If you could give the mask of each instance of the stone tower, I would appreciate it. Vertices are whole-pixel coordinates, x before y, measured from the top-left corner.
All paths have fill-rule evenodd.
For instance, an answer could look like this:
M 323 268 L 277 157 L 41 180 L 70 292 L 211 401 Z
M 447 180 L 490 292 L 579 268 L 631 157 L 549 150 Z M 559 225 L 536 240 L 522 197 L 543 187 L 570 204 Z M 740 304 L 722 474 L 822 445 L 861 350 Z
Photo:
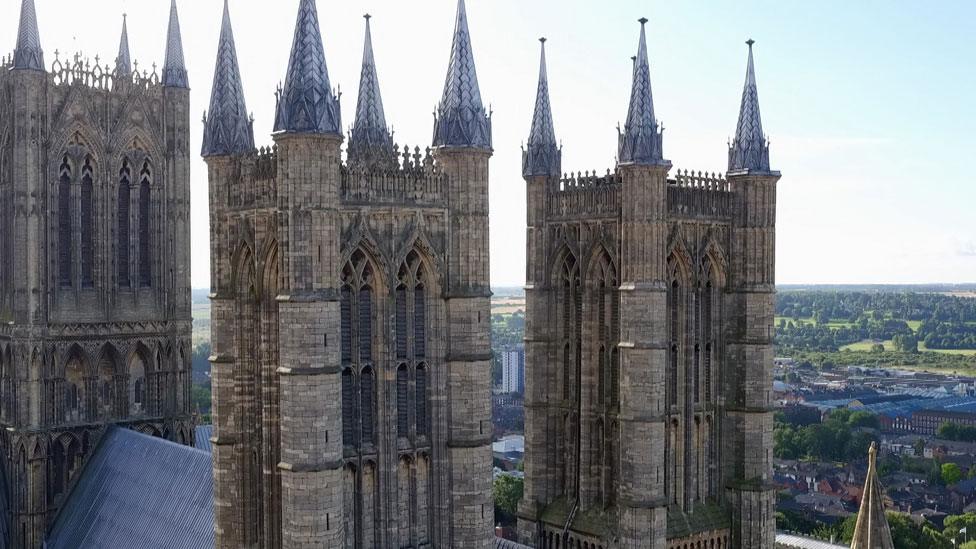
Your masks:
M 175 2 L 172 7 L 163 76 L 138 71 L 130 59 L 125 22 L 116 66 L 103 66 L 80 57 L 62 58 L 57 52 L 50 68 L 45 65 L 33 0 L 23 0 L 16 49 L 0 70 L 0 284 L 0 504 L 6 502 L 11 514 L 1 513 L 0 547 L 37 548 L 88 455 L 110 424 L 121 425 L 191 445 L 194 429 L 189 411 L 191 340 L 189 233 L 188 89 Z
M 544 49 L 534 115 L 522 162 L 527 195 L 526 448 L 524 497 L 519 507 L 519 533 L 522 541 L 544 548 L 570 547 L 667 549 L 685 547 L 772 549 L 774 539 L 774 500 L 771 479 L 772 418 L 770 408 L 774 279 L 775 185 L 780 175 L 769 169 L 768 148 L 761 126 L 751 47 L 736 139 L 730 144 L 728 177 L 672 169 L 663 154 L 663 132 L 655 116 L 643 18 L 626 124 L 619 134 L 618 163 L 612 172 L 561 175 L 561 155 L 553 127 Z
M 205 121 L 203 153 L 210 170 L 215 503 L 218 548 L 383 547 L 490 547 L 492 542 L 488 231 L 488 166 L 491 153 L 491 125 L 480 96 L 463 0 L 459 2 L 453 45 L 443 97 L 437 111 L 432 149 L 397 147 L 387 126 L 367 18 L 359 98 L 344 155 L 340 104 L 331 86 L 314 0 L 301 0 L 285 85 L 279 90 L 273 147 L 255 149 L 226 2 L 210 109 Z

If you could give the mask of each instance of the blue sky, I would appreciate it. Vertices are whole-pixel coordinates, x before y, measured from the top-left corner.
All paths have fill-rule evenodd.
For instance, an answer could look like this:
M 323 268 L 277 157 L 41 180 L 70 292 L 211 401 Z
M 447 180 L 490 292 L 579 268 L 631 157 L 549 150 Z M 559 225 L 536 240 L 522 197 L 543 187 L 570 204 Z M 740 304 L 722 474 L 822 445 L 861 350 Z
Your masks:
M 976 40 L 972 40 L 975 2 L 681 2 L 561 0 L 468 0 L 469 19 L 483 97 L 494 108 L 495 154 L 491 168 L 492 283 L 517 286 L 524 282 L 524 186 L 520 176 L 520 145 L 528 132 L 538 68 L 538 37 L 547 36 L 550 83 L 557 135 L 564 143 L 564 170 L 606 170 L 614 161 L 617 123 L 626 116 L 631 57 L 636 52 L 639 16 L 649 17 L 648 38 L 656 113 L 665 126 L 665 154 L 678 169 L 725 171 L 727 141 L 734 129 L 745 67 L 747 38 L 753 38 L 764 127 L 771 140 L 772 167 L 783 172 L 778 201 L 777 280 L 781 283 L 877 283 L 976 282 L 976 176 L 971 158 L 976 150 Z M 363 12 L 371 12 L 375 52 L 388 120 L 401 144 L 425 146 L 430 140 L 433 110 L 443 85 L 455 9 L 455 0 L 378 1 L 317 1 L 332 82 L 344 91 L 342 106 L 345 125 L 352 123 L 362 50 Z M 114 59 L 123 11 L 128 13 L 132 54 L 143 66 L 162 61 L 168 0 L 36 0 L 42 40 L 50 64 L 55 48 Z M 257 143 L 271 144 L 275 86 L 284 77 L 298 0 L 230 0 L 249 110 L 254 111 Z M 198 152 L 203 127 L 197 122 L 208 104 L 222 4 L 221 0 L 178 0 L 192 90 L 193 152 Z M 199 158 L 193 165 L 193 286 L 207 286 L 209 279 L 206 167 Z M 0 40 L 13 49 L 20 1 L 4 0 L 0 16 Z

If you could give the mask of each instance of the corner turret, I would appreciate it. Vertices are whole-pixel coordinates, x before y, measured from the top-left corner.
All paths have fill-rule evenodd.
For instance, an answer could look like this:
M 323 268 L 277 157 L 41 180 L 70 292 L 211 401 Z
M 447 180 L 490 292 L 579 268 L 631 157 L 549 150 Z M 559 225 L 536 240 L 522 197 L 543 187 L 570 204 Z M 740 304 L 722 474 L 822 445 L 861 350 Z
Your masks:
M 459 0 L 450 60 L 442 98 L 436 110 L 433 143 L 435 147 L 477 148 L 491 150 L 492 143 L 491 119 L 482 102 L 471 44 L 464 0 Z
M 202 151 L 202 156 L 206 157 L 239 155 L 254 150 L 253 125 L 247 113 L 228 4 L 225 0 L 221 30 L 209 112 L 204 119 L 205 128 Z
M 523 177 L 544 176 L 558 177 L 561 172 L 561 152 L 556 140 L 549 94 L 547 74 L 545 45 L 546 39 L 541 37 L 541 51 L 540 72 L 534 113 L 528 141 L 526 147 L 523 151 Z
M 45 71 L 43 53 L 40 42 L 35 6 L 33 0 L 23 0 L 21 10 L 17 43 L 14 55 L 13 69 Z

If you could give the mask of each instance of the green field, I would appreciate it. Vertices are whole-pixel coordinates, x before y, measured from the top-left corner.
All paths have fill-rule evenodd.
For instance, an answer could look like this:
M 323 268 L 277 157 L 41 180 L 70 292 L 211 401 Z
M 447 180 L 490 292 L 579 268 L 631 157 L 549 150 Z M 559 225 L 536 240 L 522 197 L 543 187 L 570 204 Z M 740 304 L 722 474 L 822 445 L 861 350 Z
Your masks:
M 919 342 L 919 351 L 962 356 L 976 356 L 976 350 L 966 349 L 930 349 L 926 348 L 923 342 Z M 866 340 L 844 346 L 839 349 L 842 351 L 871 352 L 873 346 L 878 342 L 870 340 Z M 886 351 L 894 350 L 895 346 L 891 340 L 881 341 Z

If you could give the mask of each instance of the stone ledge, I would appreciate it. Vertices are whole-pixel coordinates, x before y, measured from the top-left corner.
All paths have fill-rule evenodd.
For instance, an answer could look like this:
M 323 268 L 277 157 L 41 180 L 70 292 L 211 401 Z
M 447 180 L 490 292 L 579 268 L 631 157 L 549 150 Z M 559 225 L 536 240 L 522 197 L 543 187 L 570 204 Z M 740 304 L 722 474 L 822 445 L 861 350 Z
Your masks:
M 476 438 L 462 439 L 463 438 L 449 439 L 446 444 L 448 448 L 476 448 L 486 446 L 490 446 L 492 442 L 492 438 L 491 435 L 483 435 Z
M 339 470 L 344 466 L 344 459 L 313 463 L 297 464 L 292 464 L 285 462 L 281 462 L 277 465 L 279 470 L 292 473 L 310 473 L 327 472 Z
M 341 368 L 337 367 L 307 368 L 298 368 L 280 367 L 275 371 L 279 374 L 285 376 L 317 376 L 322 375 L 337 374 L 341 372 Z
M 448 354 L 445 358 L 445 362 L 476 362 L 491 361 L 493 358 L 493 353 L 488 352 L 486 353 L 464 353 Z

